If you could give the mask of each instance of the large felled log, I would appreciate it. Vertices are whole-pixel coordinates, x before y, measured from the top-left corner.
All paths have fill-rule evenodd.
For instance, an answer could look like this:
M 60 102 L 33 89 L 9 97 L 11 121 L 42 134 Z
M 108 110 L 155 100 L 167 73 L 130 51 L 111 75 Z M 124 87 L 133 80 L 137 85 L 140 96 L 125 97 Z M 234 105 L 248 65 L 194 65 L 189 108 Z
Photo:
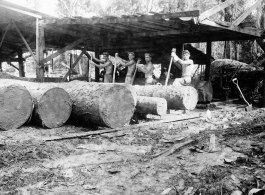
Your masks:
M 80 81 L 74 81 L 67 83 L 62 83 L 60 86 L 66 90 L 70 95 L 73 102 L 73 106 L 72 117 L 77 121 L 85 125 L 89 125 L 93 124 L 99 126 L 104 126 L 114 128 L 123 126 L 128 123 L 133 115 L 135 107 L 134 98 L 132 92 L 126 86 L 118 84 L 104 83 L 91 83 Z
M 54 128 L 62 126 L 66 122 L 70 116 L 72 108 L 72 103 L 69 94 L 63 89 L 58 87 L 54 87 L 46 83 L 36 83 L 24 81 L 20 81 L 8 79 L 1 79 L 1 83 L 8 84 L 14 84 L 18 83 L 26 88 L 30 93 L 33 98 L 34 102 L 34 108 L 33 112 L 32 121 L 36 123 L 37 125 L 49 128 Z
M 123 126 L 128 123 L 133 115 L 135 107 L 135 103 L 134 96 L 132 92 L 127 86 L 119 84 L 88 83 L 88 82 L 77 81 L 73 81 L 68 83 L 47 83 L 47 85 L 55 87 L 59 87 L 65 89 L 70 95 L 73 102 L 72 118 L 76 121 L 85 125 L 89 125 L 104 126 L 112 128 Z M 41 83 L 37 84 L 41 86 Z
M 33 100 L 30 94 L 27 89 L 19 85 L 9 84 L 8 85 L 1 82 L 0 83 L 0 129 L 3 130 L 7 130 L 17 128 L 21 126 L 28 120 L 31 115 L 33 107 Z
M 135 86 L 134 89 L 135 90 L 137 95 L 141 96 L 145 96 L 158 97 L 165 98 L 167 101 L 168 109 L 176 109 L 193 110 L 195 107 L 197 103 L 198 99 L 198 95 L 197 91 L 194 87 L 188 86 L 179 86 L 181 87 L 173 86 Z
M 154 97 L 141 96 L 137 96 L 137 103 L 135 108 L 135 112 L 138 113 L 146 114 L 161 115 L 159 116 L 166 114 L 167 110 L 167 103 L 166 99 L 162 98 Z

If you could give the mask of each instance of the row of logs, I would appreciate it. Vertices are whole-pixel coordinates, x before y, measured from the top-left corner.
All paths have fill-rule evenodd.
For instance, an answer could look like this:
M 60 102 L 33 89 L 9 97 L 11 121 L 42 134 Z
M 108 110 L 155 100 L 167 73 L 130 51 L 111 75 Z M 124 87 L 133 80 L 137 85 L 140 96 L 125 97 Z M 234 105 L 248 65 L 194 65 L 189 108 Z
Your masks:
M 19 127 L 30 120 L 40 126 L 48 128 L 54 128 L 62 126 L 70 116 L 74 122 L 88 126 L 94 125 L 114 128 L 123 126 L 129 123 L 134 113 L 135 112 L 147 114 L 162 115 L 166 114 L 167 109 L 180 109 L 191 110 L 195 108 L 197 101 L 197 93 L 195 89 L 191 87 L 185 87 L 182 89 L 177 89 L 173 87 L 149 86 L 136 86 L 130 87 L 125 85 L 117 84 L 90 83 L 79 81 L 74 81 L 67 83 L 39 83 L 24 81 L 20 81 L 13 79 L 0 79 L 0 129 L 5 130 Z

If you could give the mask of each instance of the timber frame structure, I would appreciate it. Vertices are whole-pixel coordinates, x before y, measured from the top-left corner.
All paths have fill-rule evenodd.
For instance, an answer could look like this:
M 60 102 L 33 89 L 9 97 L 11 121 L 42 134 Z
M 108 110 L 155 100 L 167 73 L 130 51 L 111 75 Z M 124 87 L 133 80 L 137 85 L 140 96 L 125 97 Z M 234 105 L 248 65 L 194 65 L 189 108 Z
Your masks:
M 153 53 L 155 55 L 165 55 L 169 62 L 170 51 L 173 47 L 182 48 L 184 43 L 192 43 L 207 42 L 206 66 L 206 80 L 209 80 L 211 55 L 211 42 L 216 41 L 243 40 L 255 40 L 264 48 L 262 40 L 264 38 L 263 29 L 258 29 L 246 26 L 243 22 L 248 15 L 261 4 L 262 0 L 258 0 L 233 22 L 230 23 L 213 21 L 208 18 L 236 2 L 236 0 L 228 0 L 202 13 L 198 10 L 178 12 L 164 14 L 151 12 L 147 14 L 125 15 L 118 17 L 113 16 L 86 18 L 81 17 L 67 18 L 59 19 L 37 11 L 13 4 L 4 0 L 0 0 L 0 38 L 0 62 L 19 62 L 19 67 L 15 67 L 20 71 L 20 76 L 24 76 L 22 52 L 29 51 L 37 65 L 37 79 L 43 82 L 44 72 L 44 65 L 67 50 L 75 49 L 82 50 L 82 52 L 67 74 L 73 69 L 74 66 L 83 54 L 87 55 L 86 51 L 95 51 L 97 56 L 103 51 L 107 51 L 111 54 L 117 52 L 125 54 L 125 52 L 134 51 L 138 56 L 145 52 Z M 53 54 L 44 58 L 44 51 L 50 48 L 58 50 Z M 98 74 L 96 70 L 96 81 Z M 13 57 L 18 55 L 18 59 Z M 67 75 L 63 79 L 65 82 Z

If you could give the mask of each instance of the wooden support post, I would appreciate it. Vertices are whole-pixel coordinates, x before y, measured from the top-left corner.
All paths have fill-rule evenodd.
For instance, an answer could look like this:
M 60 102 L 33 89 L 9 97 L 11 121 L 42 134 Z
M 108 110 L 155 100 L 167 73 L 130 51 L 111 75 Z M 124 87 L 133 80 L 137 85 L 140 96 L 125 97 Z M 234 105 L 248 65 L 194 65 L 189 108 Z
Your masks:
M 263 100 L 262 107 L 265 107 L 265 81 L 264 83 L 265 79 L 265 68 L 264 66 L 263 79 L 263 95 L 262 93 L 263 97 Z
M 24 64 L 23 63 L 22 48 L 19 48 L 18 51 L 18 56 L 19 70 L 19 76 L 21 77 L 25 77 Z
M 88 69 L 87 73 L 88 71 L 88 82 L 91 82 L 91 70 L 89 58 L 88 59 L 87 63 Z
M 44 35 L 44 30 L 43 21 L 39 21 L 38 17 L 37 19 L 36 17 L 36 54 L 38 65 L 44 58 L 45 42 Z M 44 66 L 39 66 L 41 67 L 36 66 L 36 77 L 38 82 L 43 82 L 44 80 Z
M 210 79 L 210 68 L 211 60 L 212 46 L 212 42 L 210 41 L 207 42 L 207 47 L 206 52 L 207 52 L 206 54 L 207 58 L 206 62 L 205 77 L 205 81 L 209 81 Z
M 0 47 L 0 72 L 2 72 L 2 51 Z
M 69 66 L 71 70 L 72 68 L 72 66 L 73 62 L 72 64 L 73 60 L 73 55 L 74 54 L 70 53 L 70 59 L 69 62 L 70 60 Z M 72 71 L 70 71 L 69 76 L 69 81 L 72 75 Z M 72 53 L 72 50 L 71 51 Z
M 95 66 L 95 81 L 98 82 L 99 82 L 99 68 Z M 100 53 L 98 52 L 100 52 L 98 48 L 96 48 L 95 53 L 95 57 L 98 58 L 99 58 Z
M 54 70 L 54 60 L 52 58 L 51 62 L 51 66 L 53 72 Z M 52 56 L 53 54 L 53 48 L 52 50 Z

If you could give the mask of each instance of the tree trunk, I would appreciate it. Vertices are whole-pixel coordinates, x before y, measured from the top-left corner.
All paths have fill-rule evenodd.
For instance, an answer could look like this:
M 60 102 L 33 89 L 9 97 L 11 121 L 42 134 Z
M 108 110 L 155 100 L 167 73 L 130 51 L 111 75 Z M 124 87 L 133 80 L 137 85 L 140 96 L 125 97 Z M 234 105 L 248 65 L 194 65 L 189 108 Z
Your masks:
M 62 126 L 66 122 L 70 116 L 72 108 L 72 103 L 69 94 L 63 89 L 58 87 L 54 87 L 47 83 L 36 83 L 23 81 L 19 81 L 7 79 L 1 79 L 1 83 L 6 84 L 19 84 L 25 87 L 30 93 L 33 98 L 34 102 L 34 108 L 32 117 L 32 121 L 38 125 L 49 128 L 54 128 Z
M 189 110 L 193 110 L 195 107 L 197 103 L 198 99 L 198 95 L 197 91 L 194 87 L 188 86 L 183 86 L 178 87 L 174 86 L 157 86 L 153 85 L 155 86 L 134 86 L 134 90 L 135 90 L 137 95 L 140 96 L 158 97 L 165 98 L 167 101 L 168 109 L 174 109 L 179 110 L 177 109 Z
M 96 83 L 91 83 L 79 81 L 71 81 L 73 82 L 59 84 L 58 86 L 64 88 L 70 95 L 73 102 L 73 108 L 72 115 L 75 120 L 85 125 L 89 125 L 93 124 L 99 126 L 104 126 L 114 128 L 123 126 L 128 123 L 133 115 L 135 107 L 134 98 L 131 91 L 127 87 L 123 85 L 118 84 Z
M 70 95 L 73 102 L 72 118 L 76 121 L 85 125 L 91 125 L 104 126 L 114 128 L 123 126 L 129 122 L 133 114 L 135 107 L 135 103 L 134 96 L 131 90 L 127 86 L 119 84 L 95 83 L 91 83 L 79 81 L 74 81 L 67 83 L 49 83 L 50 86 L 63 88 Z M 6 74 L 0 74 L 0 77 L 15 79 L 22 79 Z
M 135 110 L 135 112 L 145 114 L 161 115 L 159 116 L 166 114 L 167 110 L 167 103 L 166 99 L 162 98 L 154 97 L 141 96 L 137 96 L 137 104 Z
M 19 85 L 11 84 L 5 84 L 1 82 L 0 85 L 0 130 L 6 130 L 18 128 L 24 124 L 30 117 L 32 113 L 33 105 L 33 100 L 30 94 L 27 89 Z

